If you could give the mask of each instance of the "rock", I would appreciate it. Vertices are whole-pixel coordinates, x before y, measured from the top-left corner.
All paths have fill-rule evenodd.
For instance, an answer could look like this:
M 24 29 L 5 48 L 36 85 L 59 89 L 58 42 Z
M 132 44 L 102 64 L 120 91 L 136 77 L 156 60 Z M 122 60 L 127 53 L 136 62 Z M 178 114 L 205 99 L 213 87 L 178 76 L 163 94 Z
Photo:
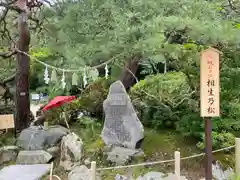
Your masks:
M 54 157 L 57 157 L 60 153 L 60 148 L 57 146 L 53 146 L 55 147 L 51 147 L 46 150 L 46 151 Z
M 103 151 L 105 153 L 110 152 L 112 148 L 112 146 L 111 146 L 107 145 L 109 146 L 104 146 Z
M 122 165 L 126 163 L 133 157 L 137 155 L 139 155 L 139 150 L 129 149 L 121 147 L 114 147 L 111 151 L 106 154 L 108 155 L 107 160 L 108 160 L 115 163 L 119 165 Z
M 107 99 L 104 101 L 103 106 L 105 114 L 105 118 L 104 127 L 102 131 L 101 137 L 106 145 L 111 145 L 122 146 L 133 149 L 139 148 L 135 146 L 144 138 L 144 131 L 143 126 L 139 120 L 130 99 L 121 81 L 117 81 L 111 85 Z
M 164 176 L 163 180 L 176 180 L 176 178 L 175 174 L 169 173 L 165 178 Z M 187 180 L 185 176 L 180 176 L 180 180 Z
M 83 166 L 75 166 L 72 171 L 68 174 L 68 180 L 89 180 L 90 178 L 90 171 L 86 166 L 82 165 Z M 100 180 L 101 179 L 97 174 L 96 180 Z
M 82 165 L 84 166 L 78 166 L 74 167 L 72 171 L 68 174 L 68 180 L 88 180 L 90 179 L 90 175 L 89 170 L 86 166 Z
M 51 158 L 52 160 L 52 155 L 47 152 L 43 150 L 37 150 L 35 151 L 20 151 L 17 158 L 17 164 L 44 164 L 50 162 Z
M 136 179 L 138 180 L 150 180 L 148 179 L 155 180 L 163 180 L 164 174 L 160 172 L 148 172 L 148 173 L 143 176 L 144 177 L 141 176 Z
M 117 174 L 114 179 L 115 180 L 130 180 L 128 177 Z
M 50 165 L 48 164 L 39 164 L 35 165 L 13 165 L 6 167 L 2 168 L 0 172 L 0 180 L 38 180 L 40 179 L 49 172 L 50 168 Z
M 18 151 L 18 147 L 16 146 L 5 146 L 1 148 L 0 149 L 0 165 L 1 165 L 8 162 L 15 161 L 16 161 Z
M 38 126 L 31 126 L 28 128 L 23 130 L 20 135 L 17 142 L 18 146 L 19 146 L 25 150 L 42 150 L 46 148 L 52 147 L 58 144 L 61 140 L 63 136 L 68 135 L 66 134 L 70 131 L 69 130 L 60 126 L 50 127 L 46 130 Z
M 232 176 L 233 178 L 234 173 L 233 169 L 230 167 L 226 168 L 228 169 L 223 169 L 223 167 L 221 167 L 221 162 L 220 164 L 217 160 L 216 163 L 212 164 L 212 172 L 214 179 L 219 180 L 224 180 L 231 179 Z M 201 180 L 205 180 L 205 178 L 201 178 L 203 179 L 199 179 Z
M 91 164 L 91 160 L 92 159 L 88 158 L 84 160 L 84 164 L 86 165 L 90 165 Z
M 218 161 L 214 164 L 212 164 L 212 169 L 213 177 L 217 180 L 226 180 L 231 178 L 229 177 L 232 177 L 234 173 L 233 169 L 230 168 L 230 167 L 225 170 L 221 167 L 220 163 Z
M 66 170 L 70 170 L 76 163 L 81 161 L 83 148 L 83 143 L 80 137 L 78 137 L 75 133 L 71 133 L 64 137 L 63 138 L 61 144 L 61 154 L 60 165 Z

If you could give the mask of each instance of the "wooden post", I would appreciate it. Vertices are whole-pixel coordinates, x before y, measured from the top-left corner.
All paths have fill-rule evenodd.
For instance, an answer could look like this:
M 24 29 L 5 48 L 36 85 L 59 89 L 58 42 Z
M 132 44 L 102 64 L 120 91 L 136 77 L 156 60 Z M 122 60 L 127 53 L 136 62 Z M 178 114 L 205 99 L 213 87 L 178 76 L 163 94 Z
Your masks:
M 96 163 L 97 162 L 93 161 L 91 163 L 91 175 L 90 176 L 91 180 L 96 180 Z
M 44 128 L 47 129 L 48 129 L 48 122 L 46 122 L 48 121 L 44 122 Z
M 220 115 L 220 80 L 219 76 L 220 72 L 219 67 L 220 62 L 219 57 L 219 51 L 215 49 L 211 48 L 207 49 L 201 53 L 200 68 L 200 93 L 201 117 L 203 117 L 205 125 L 205 150 L 206 154 L 205 159 L 205 179 L 208 180 L 212 180 L 212 159 L 213 161 L 212 152 L 212 129 L 211 118 L 214 117 L 219 117 Z
M 211 118 L 204 118 L 205 126 L 205 152 L 206 154 L 205 159 L 206 157 L 205 162 L 205 176 L 206 180 L 212 180 L 212 162 L 213 158 L 212 153 L 212 127 Z
M 174 155 L 175 159 L 175 172 L 176 180 L 180 180 L 180 152 L 179 151 L 175 151 Z
M 50 175 L 49 180 L 52 180 L 53 172 L 53 161 L 51 164 Z
M 65 122 L 68 129 L 70 130 L 69 123 L 68 125 L 68 120 L 66 115 L 66 111 L 65 113 L 63 109 L 62 115 L 63 113 L 63 118 Z
M 236 145 L 235 150 L 235 160 L 236 162 L 235 161 L 236 171 L 236 175 L 239 176 L 240 176 L 240 138 L 236 138 L 235 141 Z

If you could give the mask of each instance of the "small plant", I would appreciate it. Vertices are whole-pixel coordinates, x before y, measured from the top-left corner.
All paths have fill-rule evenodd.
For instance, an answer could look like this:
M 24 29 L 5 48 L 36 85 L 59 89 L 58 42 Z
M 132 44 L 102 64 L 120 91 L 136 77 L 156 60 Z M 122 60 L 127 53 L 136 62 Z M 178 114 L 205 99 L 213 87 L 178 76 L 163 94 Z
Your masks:
M 81 135 L 88 138 L 90 137 L 92 139 L 96 138 L 97 133 L 98 131 L 101 127 L 101 123 L 99 123 L 97 119 L 85 116 L 84 116 L 78 119 L 78 121 L 79 125 L 84 127 L 82 128 L 86 129 L 84 130 L 84 134 Z
M 96 117 L 100 118 L 102 117 L 103 109 L 103 101 L 106 99 L 108 92 L 109 87 L 113 81 L 112 79 L 99 78 L 98 80 L 86 87 L 82 93 L 80 97 L 79 102 L 81 106 L 79 107 L 83 110 L 85 110 L 90 113 L 95 115 Z

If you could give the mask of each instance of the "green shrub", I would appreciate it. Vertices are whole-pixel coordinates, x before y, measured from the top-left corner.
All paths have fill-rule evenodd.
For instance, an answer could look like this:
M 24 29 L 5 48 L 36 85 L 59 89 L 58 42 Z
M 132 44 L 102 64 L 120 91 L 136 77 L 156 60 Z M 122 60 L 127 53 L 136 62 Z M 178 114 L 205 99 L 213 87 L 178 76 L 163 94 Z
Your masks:
M 187 115 L 183 115 L 180 120 L 176 123 L 176 130 L 180 132 L 185 136 L 189 137 L 193 137 L 197 139 L 201 139 L 202 135 L 202 134 L 204 131 L 204 125 L 203 120 L 200 116 L 199 113 L 193 113 L 189 112 L 185 114 Z
M 212 145 L 213 149 L 225 148 L 226 147 L 233 146 L 235 143 L 235 137 L 232 133 L 226 132 L 222 132 L 220 133 L 216 132 L 212 132 Z M 200 149 L 204 149 L 205 145 L 204 146 L 205 136 L 203 133 L 201 139 L 202 141 L 197 143 L 197 147 Z
M 61 120 L 60 115 L 62 111 L 66 112 L 67 118 L 69 122 L 78 120 L 77 119 L 77 112 L 82 111 L 86 111 L 98 117 L 102 117 L 103 111 L 103 106 L 102 108 L 103 102 L 107 96 L 109 87 L 113 81 L 113 80 L 109 79 L 101 78 L 100 79 L 92 83 L 86 87 L 78 98 L 69 103 L 67 103 L 58 108 L 55 108 L 48 111 L 46 115 L 47 115 L 47 120 L 52 124 L 60 123 L 58 122 L 65 123 Z
M 103 109 L 103 101 L 106 99 L 110 85 L 113 83 L 113 80 L 111 79 L 100 78 L 100 79 L 87 86 L 82 93 L 77 103 L 79 103 L 79 108 L 82 108 L 80 109 L 85 110 L 97 116 L 98 117 L 102 117 Z
M 46 120 L 51 125 L 55 125 L 61 123 L 62 123 L 61 115 L 62 111 L 62 109 L 60 108 L 55 108 L 51 109 L 45 112 Z
M 144 80 L 142 80 L 132 87 L 130 91 L 130 95 L 133 103 L 139 114 L 139 116 L 142 121 L 144 125 L 157 128 L 166 127 L 175 127 L 176 124 L 180 119 L 183 113 L 187 111 L 191 105 L 191 94 L 190 89 L 184 74 L 180 72 L 169 72 L 169 73 L 154 75 L 147 76 Z

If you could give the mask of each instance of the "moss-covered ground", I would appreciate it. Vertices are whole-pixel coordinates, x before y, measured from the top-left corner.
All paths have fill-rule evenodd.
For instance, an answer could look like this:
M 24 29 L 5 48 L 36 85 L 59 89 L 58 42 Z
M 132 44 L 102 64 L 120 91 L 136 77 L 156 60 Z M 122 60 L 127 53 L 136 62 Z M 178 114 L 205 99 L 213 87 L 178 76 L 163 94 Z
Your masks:
M 190 138 L 183 137 L 183 136 L 175 131 L 169 130 L 160 131 L 156 131 L 151 129 L 145 128 L 145 138 L 142 146 L 145 156 L 136 158 L 132 160 L 129 164 L 133 164 L 152 161 L 159 161 L 166 160 L 174 158 L 174 151 L 181 151 L 181 157 L 185 157 L 190 156 L 195 154 L 204 153 L 196 148 L 196 141 Z M 115 166 L 107 161 L 102 152 L 104 145 L 100 137 L 101 127 L 85 128 L 77 124 L 73 126 L 72 132 L 73 131 L 83 138 L 85 151 L 84 152 L 85 158 L 90 157 L 92 161 L 96 161 L 98 167 L 104 167 Z M 122 174 L 130 174 L 136 177 L 144 174 L 150 171 L 158 171 L 166 173 L 174 172 L 174 163 L 167 163 L 163 164 L 160 164 L 148 166 L 136 167 L 128 169 L 122 169 L 110 171 L 105 171 L 101 173 L 102 179 L 107 180 L 112 180 L 117 173 Z M 181 174 L 187 176 L 189 180 L 198 180 L 204 176 L 204 157 L 202 156 L 200 157 L 181 161 Z M 234 158 L 233 154 L 216 153 L 218 154 L 214 154 L 214 160 L 219 160 L 225 165 L 229 165 L 234 166 Z

